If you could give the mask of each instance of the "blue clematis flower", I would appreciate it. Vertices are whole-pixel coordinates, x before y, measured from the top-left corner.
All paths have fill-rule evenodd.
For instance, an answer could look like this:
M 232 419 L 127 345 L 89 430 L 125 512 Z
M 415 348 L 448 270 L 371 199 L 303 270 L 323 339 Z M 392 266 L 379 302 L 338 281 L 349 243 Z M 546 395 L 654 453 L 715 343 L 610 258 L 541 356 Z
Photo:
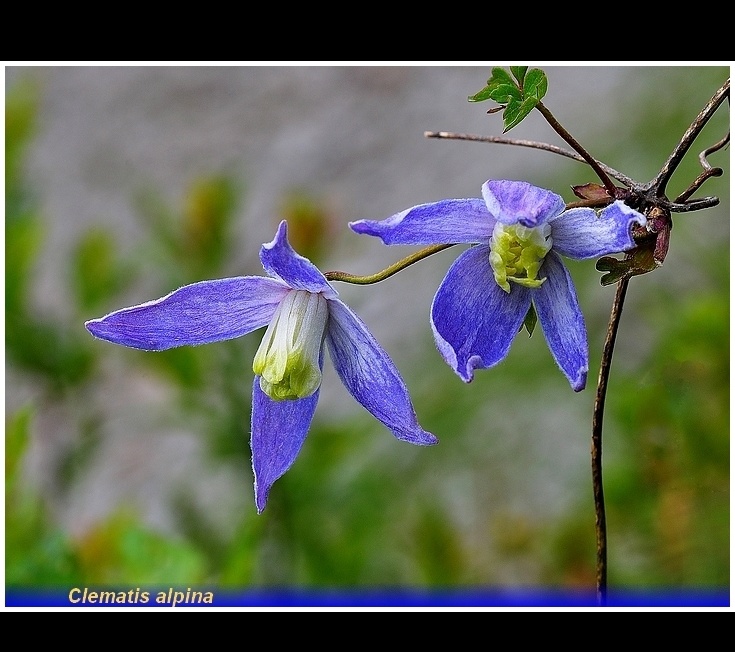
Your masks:
M 355 232 L 379 237 L 387 245 L 417 245 L 470 243 L 474 245 L 460 255 L 449 269 L 434 298 L 431 308 L 431 323 L 438 351 L 463 381 L 471 382 L 476 368 L 490 368 L 504 359 L 532 304 L 553 357 L 575 391 L 585 388 L 588 369 L 588 348 L 585 324 L 570 275 L 559 255 L 575 259 L 586 259 L 627 250 L 634 246 L 631 229 L 633 223 L 645 224 L 645 217 L 619 200 L 604 208 L 599 215 L 591 208 L 574 208 L 566 211 L 563 197 L 523 181 L 489 180 L 482 185 L 482 198 L 451 199 L 415 206 L 382 221 L 362 220 L 349 224 Z
M 119 310 L 84 324 L 91 334 L 106 341 L 138 349 L 157 351 L 185 345 L 197 345 L 239 337 L 267 325 L 253 364 L 254 373 L 251 427 L 251 447 L 255 486 L 255 501 L 259 514 L 265 507 L 270 488 L 293 464 L 303 444 L 317 405 L 322 375 L 325 340 L 338 375 L 352 396 L 400 440 L 419 445 L 437 444 L 437 438 L 419 426 L 406 386 L 393 362 L 354 312 L 338 298 L 338 294 L 323 275 L 311 262 L 294 251 L 287 240 L 287 223 L 282 221 L 273 241 L 261 246 L 260 259 L 269 277 L 250 276 L 204 281 L 185 286 L 157 300 Z

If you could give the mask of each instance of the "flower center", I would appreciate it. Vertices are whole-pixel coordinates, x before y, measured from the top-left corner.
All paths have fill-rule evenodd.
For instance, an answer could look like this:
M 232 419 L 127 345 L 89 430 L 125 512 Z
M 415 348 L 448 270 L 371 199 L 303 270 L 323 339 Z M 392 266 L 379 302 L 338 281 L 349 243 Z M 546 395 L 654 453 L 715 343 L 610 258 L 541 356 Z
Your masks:
M 260 386 L 263 392 L 275 401 L 299 399 L 312 395 L 318 388 L 321 382 L 319 359 L 326 328 L 328 313 L 327 301 L 321 294 L 300 290 L 292 290 L 283 298 L 267 328 L 253 361 L 253 372 L 260 377 Z
M 496 282 L 505 292 L 510 293 L 510 281 L 526 287 L 535 288 L 540 287 L 546 278 L 538 279 L 537 275 L 546 255 L 552 246 L 551 229 L 550 225 L 546 224 L 531 228 L 525 227 L 519 224 L 507 225 L 497 222 L 494 228 L 490 243 L 490 262 Z

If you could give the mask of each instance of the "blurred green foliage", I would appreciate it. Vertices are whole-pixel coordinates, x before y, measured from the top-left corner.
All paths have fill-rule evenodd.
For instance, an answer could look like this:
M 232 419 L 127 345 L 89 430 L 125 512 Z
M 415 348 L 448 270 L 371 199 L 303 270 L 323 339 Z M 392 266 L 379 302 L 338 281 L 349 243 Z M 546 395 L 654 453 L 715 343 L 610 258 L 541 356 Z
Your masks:
M 221 270 L 233 251 L 232 222 L 237 207 L 238 197 L 241 191 L 231 179 L 219 174 L 208 178 L 195 179 L 189 188 L 181 209 L 172 208 L 152 189 L 145 190 L 135 199 L 142 228 L 148 233 L 145 255 L 153 258 L 156 274 L 167 273 L 161 279 L 162 287 L 172 288 L 209 278 Z
M 302 586 L 593 586 L 595 575 L 594 519 L 588 465 L 588 432 L 565 432 L 558 419 L 590 412 L 605 316 L 588 316 L 592 364 L 588 392 L 572 397 L 550 357 L 540 332 L 518 337 L 505 363 L 466 386 L 439 362 L 427 328 L 420 332 L 424 351 L 414 368 L 403 370 L 423 426 L 439 435 L 443 445 L 423 450 L 399 444 L 367 414 L 341 419 L 317 415 L 298 461 L 272 490 L 267 513 L 257 517 L 254 507 L 237 513 L 227 530 L 219 528 L 188 487 L 178 488 L 168 497 L 177 533 L 154 531 L 129 505 L 121 504 L 82 534 L 70 535 L 58 521 L 48 487 L 69 492 L 82 472 L 96 462 L 105 432 L 105 405 L 89 389 L 104 380 L 100 356 L 109 355 L 130 375 L 151 373 L 170 390 L 169 423 L 200 434 L 213 468 L 233 468 L 251 482 L 248 442 L 252 360 L 258 337 L 152 354 L 100 346 L 80 326 L 84 320 L 122 306 L 120 296 L 142 278 L 155 278 L 160 296 L 185 283 L 226 275 L 236 246 L 233 224 L 244 197 L 243 182 L 218 173 L 192 181 L 180 207 L 172 207 L 150 188 L 134 199 L 143 231 L 141 251 L 120 252 L 114 233 L 96 226 L 81 236 L 64 271 L 74 303 L 65 317 L 46 314 L 33 303 L 34 271 L 45 230 L 22 164 L 34 135 L 41 88 L 19 83 L 6 94 L 6 353 L 10 367 L 39 381 L 41 389 L 29 403 L 6 417 L 6 585 L 21 587 L 214 583 L 229 587 Z M 678 239 L 675 222 L 671 248 L 687 248 L 700 264 L 708 284 L 686 292 L 656 282 L 656 273 L 632 281 L 629 294 L 647 297 L 623 315 L 638 320 L 619 340 L 619 348 L 641 331 L 652 335 L 633 366 L 613 367 L 606 417 L 605 474 L 612 586 L 723 587 L 729 584 L 729 243 L 708 242 L 705 251 Z M 683 69 L 678 80 L 687 93 L 664 102 L 647 87 L 626 95 L 628 139 L 602 138 L 593 151 L 608 163 L 628 157 L 652 177 L 694 115 L 722 81 L 720 69 L 709 69 L 692 80 Z M 296 249 L 318 262 L 327 257 L 334 216 L 321 200 L 299 188 L 283 196 L 280 217 L 288 219 Z M 24 471 L 38 416 L 65 404 L 76 409 L 76 438 L 63 449 L 50 478 L 41 483 Z M 544 497 L 546 472 L 555 477 L 572 469 L 574 476 L 559 485 L 573 496 L 550 495 L 545 504 L 564 503 L 564 510 L 527 507 L 518 492 Z M 582 298 L 604 293 L 592 263 L 570 266 Z M 586 170 L 570 180 L 567 165 L 548 180 L 549 188 L 585 182 Z M 569 466 L 554 453 L 561 440 L 581 452 Z M 676 178 L 683 186 L 698 173 L 698 162 L 688 160 Z M 729 201 L 726 184 L 704 189 Z M 541 404 L 544 420 L 528 409 L 529 402 Z M 707 145 L 723 136 L 711 128 Z M 678 219 L 708 221 L 704 215 Z
M 5 283 L 5 308 L 6 354 L 10 361 L 46 379 L 50 387 L 57 391 L 80 382 L 89 374 L 92 362 L 92 355 L 89 345 L 81 336 L 75 337 L 69 329 L 50 318 L 36 314 L 31 297 L 34 265 L 41 246 L 44 228 L 42 220 L 36 211 L 32 188 L 28 188 L 23 175 L 23 167 L 25 148 L 33 136 L 36 120 L 37 88 L 32 83 L 23 83 L 6 97 L 6 128 Z
M 631 540 L 641 547 L 646 568 L 626 573 L 626 564 L 612 564 L 616 580 L 628 583 L 648 582 L 657 585 L 668 582 L 701 585 L 717 584 L 729 575 L 729 547 L 711 548 L 711 541 L 727 541 L 729 525 L 729 439 L 722 434 L 729 419 L 729 310 L 718 295 L 705 294 L 678 303 L 676 321 L 668 320 L 667 332 L 636 374 L 627 374 L 612 397 L 611 412 L 618 418 L 625 446 L 638 452 L 633 459 L 611 464 L 608 473 L 608 495 L 614 519 Z

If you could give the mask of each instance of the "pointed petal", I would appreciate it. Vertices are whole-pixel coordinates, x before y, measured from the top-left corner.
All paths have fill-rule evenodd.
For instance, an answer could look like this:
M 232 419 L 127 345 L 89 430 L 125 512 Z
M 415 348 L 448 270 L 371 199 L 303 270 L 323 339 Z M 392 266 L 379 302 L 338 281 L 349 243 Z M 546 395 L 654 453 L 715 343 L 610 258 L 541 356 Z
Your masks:
M 332 360 L 338 375 L 353 397 L 375 417 L 390 429 L 396 438 L 418 445 L 432 445 L 438 442 L 435 436 L 423 430 L 418 423 L 408 391 L 395 365 L 364 324 L 345 304 L 338 300 L 331 300 L 329 304 L 330 310 L 330 319 L 326 338 Z
M 317 267 L 306 258 L 296 253 L 289 243 L 287 237 L 287 223 L 285 220 L 280 223 L 274 240 L 269 243 L 263 244 L 260 251 L 260 258 L 264 268 L 268 274 L 282 280 L 294 289 L 308 291 L 317 293 L 322 292 L 326 298 L 336 297 L 337 293 Z
M 541 287 L 534 291 L 533 300 L 539 322 L 553 357 L 569 381 L 574 391 L 579 391 L 585 388 L 588 370 L 588 347 L 586 329 L 583 315 L 580 309 L 571 276 L 558 255 L 550 251 L 540 271 L 540 276 L 547 276 L 546 280 Z
M 576 259 L 585 259 L 625 251 L 635 246 L 632 234 L 633 223 L 646 224 L 645 216 L 618 200 L 601 211 L 599 218 L 592 208 L 579 208 L 567 210 L 551 223 L 553 246 L 553 250 L 562 255 Z
M 482 199 L 471 199 L 452 199 L 415 206 L 381 221 L 363 220 L 352 222 L 349 225 L 355 233 L 377 236 L 387 245 L 423 245 L 485 242 L 489 239 L 496 221 L 488 212 Z
M 489 211 L 497 220 L 504 224 L 510 224 L 519 223 L 526 227 L 535 227 L 554 218 L 564 210 L 565 203 L 562 197 L 555 193 L 532 185 L 526 182 L 509 180 L 489 180 L 482 185 L 482 194 Z
M 318 402 L 319 390 L 309 397 L 295 400 L 274 401 L 260 390 L 260 379 L 257 375 L 254 380 L 251 425 L 251 441 L 252 463 L 255 481 L 254 487 L 256 508 L 259 514 L 264 510 L 271 486 L 291 467 L 299 453 L 308 431 Z
M 512 341 L 519 330 L 531 304 L 531 291 L 527 288 L 511 283 L 511 293 L 506 293 L 495 281 L 489 261 L 489 246 L 477 244 L 461 254 L 449 269 L 434 298 L 431 309 L 431 321 L 438 349 L 451 368 L 467 383 L 473 379 L 475 368 L 489 368 L 504 359 L 510 348 Z
M 114 343 L 138 349 L 158 351 L 185 345 L 196 345 L 239 337 L 268 324 L 282 298 L 289 292 L 289 287 L 277 280 L 264 277 L 236 277 L 206 281 L 185 286 L 159 299 L 113 312 L 101 318 L 86 322 L 85 326 L 91 334 L 98 338 Z

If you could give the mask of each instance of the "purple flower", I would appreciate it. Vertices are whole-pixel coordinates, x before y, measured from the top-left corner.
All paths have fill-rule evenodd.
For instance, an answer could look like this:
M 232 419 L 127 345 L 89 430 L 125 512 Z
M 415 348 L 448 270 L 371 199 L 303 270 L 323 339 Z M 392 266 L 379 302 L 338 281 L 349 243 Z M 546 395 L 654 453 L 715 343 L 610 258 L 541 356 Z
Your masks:
M 253 365 L 256 376 L 253 385 L 251 444 L 256 506 L 259 513 L 264 509 L 270 488 L 293 464 L 302 446 L 316 409 L 322 374 L 325 340 L 338 375 L 352 396 L 399 439 L 418 445 L 433 445 L 438 440 L 419 426 L 406 386 L 394 364 L 363 323 L 341 300 L 324 276 L 311 262 L 294 251 L 287 240 L 287 224 L 282 221 L 273 241 L 261 246 L 260 259 L 269 277 L 250 276 L 204 281 L 185 286 L 157 300 L 112 312 L 104 317 L 86 322 L 85 326 L 96 338 L 138 349 L 157 351 L 185 345 L 197 345 L 239 337 L 267 325 Z
M 616 201 L 602 210 L 599 217 L 592 208 L 566 209 L 562 196 L 522 181 L 490 180 L 482 185 L 482 198 L 450 199 L 416 206 L 381 221 L 362 220 L 349 224 L 355 232 L 379 237 L 387 245 L 417 245 L 470 243 L 474 245 L 460 255 L 449 269 L 434 298 L 431 309 L 431 323 L 438 349 L 446 361 L 465 383 L 472 381 L 475 368 L 490 368 L 504 359 L 529 310 L 533 306 L 553 357 L 575 391 L 585 388 L 588 366 L 588 348 L 585 324 L 570 275 L 560 256 L 585 259 L 627 250 L 634 246 L 631 230 L 632 223 L 645 224 L 645 217 L 622 202 Z

